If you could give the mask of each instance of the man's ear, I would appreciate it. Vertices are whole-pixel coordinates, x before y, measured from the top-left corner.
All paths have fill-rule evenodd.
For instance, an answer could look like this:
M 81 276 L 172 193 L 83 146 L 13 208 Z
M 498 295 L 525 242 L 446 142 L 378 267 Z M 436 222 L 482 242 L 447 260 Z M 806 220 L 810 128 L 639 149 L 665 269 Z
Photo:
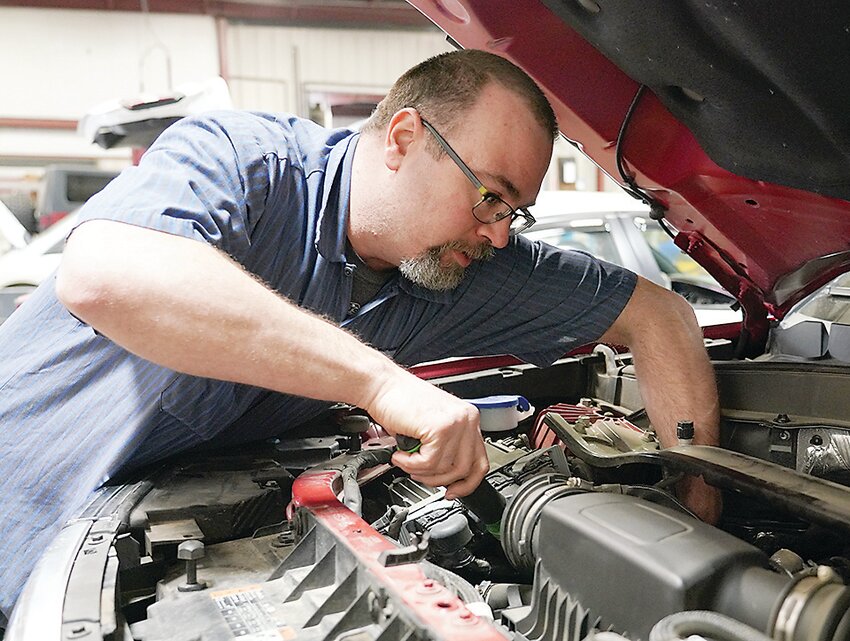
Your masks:
M 386 130 L 384 153 L 385 165 L 392 171 L 397 171 L 400 166 L 416 136 L 421 134 L 421 122 L 415 109 L 405 108 L 394 114 Z

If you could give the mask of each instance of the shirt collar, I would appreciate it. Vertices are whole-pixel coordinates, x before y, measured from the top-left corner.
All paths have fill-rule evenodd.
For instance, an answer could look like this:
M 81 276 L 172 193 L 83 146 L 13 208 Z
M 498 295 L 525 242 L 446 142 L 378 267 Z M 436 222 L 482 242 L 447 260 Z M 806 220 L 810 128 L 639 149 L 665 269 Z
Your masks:
M 315 245 L 319 253 L 326 259 L 332 262 L 345 262 L 347 219 L 349 211 L 352 165 L 359 133 L 351 133 L 335 142 L 328 156 L 325 171 L 322 197 L 319 212 Z

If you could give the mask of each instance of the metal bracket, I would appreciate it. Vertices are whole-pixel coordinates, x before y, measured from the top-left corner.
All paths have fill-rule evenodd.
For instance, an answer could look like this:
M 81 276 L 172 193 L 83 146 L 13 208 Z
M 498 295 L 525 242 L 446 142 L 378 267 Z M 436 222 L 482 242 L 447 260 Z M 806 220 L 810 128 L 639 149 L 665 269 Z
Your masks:
M 425 559 L 428 551 L 430 535 L 427 531 L 422 534 L 421 538 L 416 537 L 412 545 L 407 546 L 396 549 L 382 551 L 378 557 L 378 561 L 382 566 L 387 567 L 417 563 Z

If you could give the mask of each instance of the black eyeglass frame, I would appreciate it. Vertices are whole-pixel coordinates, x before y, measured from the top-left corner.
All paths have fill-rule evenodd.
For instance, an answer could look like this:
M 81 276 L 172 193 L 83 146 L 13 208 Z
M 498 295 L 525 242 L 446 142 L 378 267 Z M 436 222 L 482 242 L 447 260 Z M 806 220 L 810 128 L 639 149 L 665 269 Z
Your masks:
M 483 184 L 438 131 L 420 114 L 420 119 L 423 125 L 433 136 L 447 154 L 461 170 L 481 195 L 481 199 L 472 207 L 472 213 L 475 219 L 483 224 L 493 224 L 511 216 L 511 225 L 508 233 L 513 236 L 525 231 L 535 224 L 536 220 L 532 214 L 524 207 L 515 208 L 485 186 Z M 486 202 L 492 203 L 494 199 L 505 206 L 506 210 L 496 213 L 488 220 L 484 220 L 476 213 L 476 209 Z M 515 222 L 522 217 L 522 222 L 515 226 Z

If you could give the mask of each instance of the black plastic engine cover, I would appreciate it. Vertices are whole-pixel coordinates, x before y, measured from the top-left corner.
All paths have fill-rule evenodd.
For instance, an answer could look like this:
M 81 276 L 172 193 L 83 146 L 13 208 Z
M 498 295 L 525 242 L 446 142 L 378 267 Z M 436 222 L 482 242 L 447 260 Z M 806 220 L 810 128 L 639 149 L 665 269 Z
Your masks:
M 615 631 L 639 638 L 647 638 L 652 625 L 668 614 L 693 609 L 726 609 L 720 603 L 729 601 L 730 590 L 740 595 L 743 573 L 756 568 L 760 575 L 768 562 L 766 556 L 756 548 L 732 536 L 678 512 L 626 495 L 591 492 L 556 499 L 545 507 L 541 515 L 539 542 L 540 559 L 545 572 L 561 589 L 601 620 L 600 628 L 612 627 Z

